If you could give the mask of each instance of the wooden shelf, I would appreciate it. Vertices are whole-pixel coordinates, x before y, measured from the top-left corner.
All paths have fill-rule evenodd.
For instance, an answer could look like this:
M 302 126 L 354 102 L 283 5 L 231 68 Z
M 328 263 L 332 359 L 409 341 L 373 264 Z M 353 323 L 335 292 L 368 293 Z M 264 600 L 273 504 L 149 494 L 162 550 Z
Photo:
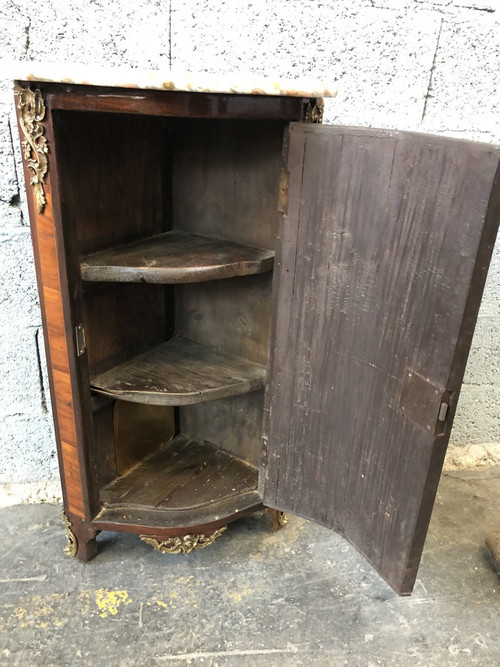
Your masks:
M 142 282 L 160 284 L 190 283 L 262 273 L 272 270 L 274 259 L 274 251 L 243 245 L 227 241 L 217 240 L 178 231 L 172 231 L 108 250 L 86 256 L 81 263 L 82 280 L 98 282 Z
M 110 397 L 128 401 L 158 405 L 188 405 L 247 393 L 264 388 L 266 373 L 265 367 L 234 357 L 219 353 L 197 343 L 180 337 L 176 337 L 94 378 L 91 382 L 92 390 Z
M 261 501 L 257 491 L 258 471 L 256 467 L 208 443 L 199 443 L 183 435 L 178 435 L 174 440 L 162 446 L 139 464 L 124 475 L 115 479 L 101 491 L 102 509 L 94 520 L 94 526 L 100 523 L 135 523 L 139 525 L 158 525 L 163 527 L 192 525 L 201 521 L 214 521 L 256 505 Z

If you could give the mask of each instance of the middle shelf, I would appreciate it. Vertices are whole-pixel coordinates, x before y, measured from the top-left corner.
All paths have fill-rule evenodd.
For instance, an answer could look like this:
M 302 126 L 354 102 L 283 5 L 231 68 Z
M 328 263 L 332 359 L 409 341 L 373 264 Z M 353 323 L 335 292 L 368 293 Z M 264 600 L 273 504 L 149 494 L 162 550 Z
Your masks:
M 220 353 L 200 344 L 181 337 L 174 338 L 92 379 L 91 386 L 94 391 L 121 400 L 158 405 L 168 405 L 172 406 L 189 405 L 247 393 L 265 388 L 266 367 L 239 358 Z
M 244 245 L 224 240 L 219 240 L 179 231 L 171 231 L 110 249 L 85 256 L 81 263 L 82 280 L 94 282 L 141 282 L 161 284 L 190 283 L 262 273 L 269 271 L 273 268 L 274 254 L 271 250 Z

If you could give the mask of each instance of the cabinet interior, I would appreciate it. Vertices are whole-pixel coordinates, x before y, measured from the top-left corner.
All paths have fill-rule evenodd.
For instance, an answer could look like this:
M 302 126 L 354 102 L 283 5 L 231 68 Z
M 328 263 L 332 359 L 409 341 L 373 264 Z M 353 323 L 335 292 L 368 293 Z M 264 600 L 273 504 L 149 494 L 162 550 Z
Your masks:
M 91 508 L 97 520 L 162 526 L 181 525 L 213 519 L 226 511 L 241 511 L 259 502 L 257 484 L 265 378 L 268 357 L 272 270 L 278 217 L 277 207 L 284 121 L 172 118 L 110 113 L 53 111 L 54 135 L 58 166 L 62 224 L 75 325 L 83 323 L 87 352 L 81 357 L 80 380 L 87 407 L 86 457 L 91 476 Z

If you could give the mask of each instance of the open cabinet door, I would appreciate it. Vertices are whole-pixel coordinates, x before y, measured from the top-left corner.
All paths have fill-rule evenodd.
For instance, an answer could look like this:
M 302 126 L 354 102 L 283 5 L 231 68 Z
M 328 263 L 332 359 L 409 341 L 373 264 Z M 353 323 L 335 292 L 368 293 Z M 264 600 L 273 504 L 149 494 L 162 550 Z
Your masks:
M 283 214 L 275 264 L 275 306 L 264 430 L 263 490 L 264 504 L 314 520 L 339 532 L 359 550 L 398 593 L 409 594 L 413 588 L 447 444 L 500 215 L 499 148 L 441 137 L 367 129 L 291 124 L 286 165 L 289 175 L 288 210 Z

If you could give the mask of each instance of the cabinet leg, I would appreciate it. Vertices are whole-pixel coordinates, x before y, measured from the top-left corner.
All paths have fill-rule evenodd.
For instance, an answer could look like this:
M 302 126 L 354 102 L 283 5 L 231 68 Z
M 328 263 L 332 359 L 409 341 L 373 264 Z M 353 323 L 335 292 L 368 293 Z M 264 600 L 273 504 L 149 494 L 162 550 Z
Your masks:
M 63 511 L 63 520 L 66 527 L 66 533 L 67 543 L 64 549 L 65 556 L 76 558 L 81 561 L 86 562 L 92 559 L 97 553 L 97 545 L 96 536 L 98 533 L 90 528 L 86 523 L 79 519 L 74 519 L 70 514 Z
M 280 529 L 287 525 L 288 520 L 284 512 L 270 508 L 266 508 L 264 516 L 266 523 L 270 531 L 275 532 Z

